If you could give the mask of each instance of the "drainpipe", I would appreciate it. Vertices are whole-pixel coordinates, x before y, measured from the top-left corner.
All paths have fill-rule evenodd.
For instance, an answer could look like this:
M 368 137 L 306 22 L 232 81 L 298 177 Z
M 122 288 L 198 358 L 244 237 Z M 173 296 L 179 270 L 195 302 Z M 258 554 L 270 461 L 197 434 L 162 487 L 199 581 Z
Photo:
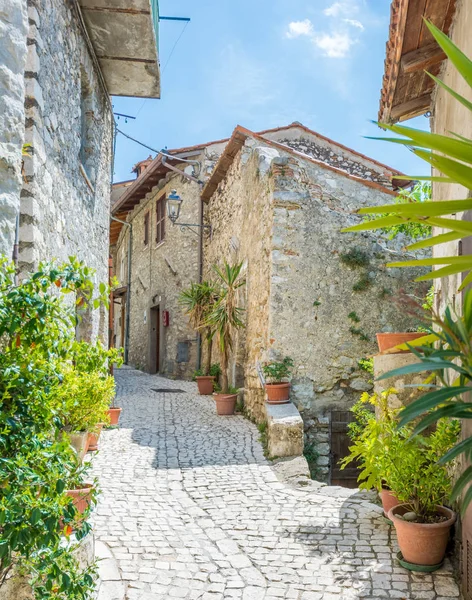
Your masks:
M 131 264 L 132 242 L 132 224 L 128 222 L 119 219 L 115 217 L 111 216 L 111 219 L 124 225 L 129 227 L 128 256 L 128 274 L 127 293 L 127 297 L 125 319 L 125 329 L 124 352 L 124 363 L 128 365 L 129 349 L 129 338 L 130 312 L 131 290 Z
M 19 280 L 18 270 L 19 252 L 19 235 L 20 221 L 20 217 L 19 212 L 16 217 L 15 232 L 15 240 L 13 248 L 12 258 L 15 269 L 15 285 L 18 286 Z

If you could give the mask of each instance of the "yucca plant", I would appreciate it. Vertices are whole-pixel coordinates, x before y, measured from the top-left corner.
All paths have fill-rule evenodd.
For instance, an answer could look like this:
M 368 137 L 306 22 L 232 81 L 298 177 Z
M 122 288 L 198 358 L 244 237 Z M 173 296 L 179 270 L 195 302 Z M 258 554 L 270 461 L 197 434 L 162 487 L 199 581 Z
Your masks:
M 472 235 L 472 222 L 451 218 L 452 216 L 472 209 L 472 198 L 465 198 L 461 200 L 441 200 L 388 205 L 360 209 L 358 213 L 368 215 L 380 215 L 380 217 L 343 230 L 348 232 L 382 229 L 407 223 L 427 224 L 446 231 L 431 236 L 408 246 L 406 250 L 418 250 L 457 240 Z M 455 133 L 448 136 L 435 134 L 400 125 L 378 124 L 381 128 L 402 136 L 401 138 L 374 138 L 405 146 L 440 172 L 441 176 L 421 177 L 405 177 L 405 179 L 424 180 L 454 184 L 460 184 L 468 190 L 472 189 L 472 140 Z M 463 289 L 472 282 L 472 255 L 437 257 L 390 263 L 389 267 L 414 267 L 427 266 L 440 267 L 427 274 L 418 277 L 417 281 L 428 280 L 468 272 L 459 289 Z M 425 21 L 427 27 L 448 58 L 471 88 L 472 86 L 472 62 L 445 34 L 432 24 Z M 456 100 L 472 112 L 472 102 L 460 95 L 436 77 L 428 73 L 433 80 Z
M 204 281 L 200 283 L 192 283 L 190 287 L 182 292 L 179 297 L 179 301 L 185 313 L 189 318 L 191 326 L 197 331 L 203 334 L 207 347 L 205 374 L 209 376 L 212 364 L 212 343 L 215 331 L 213 327 L 207 322 L 207 318 L 213 309 L 217 296 L 216 290 L 214 284 L 208 281 Z
M 244 263 L 230 265 L 225 262 L 222 268 L 214 265 L 213 269 L 216 276 L 215 286 L 217 291 L 217 299 L 205 322 L 207 326 L 211 327 L 217 337 L 221 356 L 221 392 L 227 395 L 229 391 L 229 379 L 228 374 L 229 354 L 233 347 L 233 334 L 236 329 L 244 328 L 245 324 L 242 320 L 244 309 L 238 306 L 238 290 L 247 283 L 241 272 Z

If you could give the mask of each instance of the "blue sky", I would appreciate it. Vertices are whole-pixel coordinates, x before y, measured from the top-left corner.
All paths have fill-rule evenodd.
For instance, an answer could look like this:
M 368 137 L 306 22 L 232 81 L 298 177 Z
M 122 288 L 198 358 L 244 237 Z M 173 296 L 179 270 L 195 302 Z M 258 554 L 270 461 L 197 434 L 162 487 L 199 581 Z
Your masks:
M 257 131 L 298 121 L 320 133 L 389 165 L 413 175 L 427 173 L 427 167 L 404 148 L 391 144 L 363 139 L 367 135 L 378 135 L 382 133 L 368 121 L 377 117 L 390 13 L 390 0 L 176 0 L 160 0 L 160 15 L 190 17 L 191 21 L 169 59 L 172 49 L 184 26 L 178 22 L 160 21 L 160 47 L 162 99 L 156 100 L 113 98 L 115 111 L 137 116 L 136 121 L 119 121 L 119 125 L 125 132 L 158 149 L 188 146 L 227 137 L 238 124 Z M 133 178 L 130 172 L 132 165 L 148 156 L 149 151 L 118 135 L 115 165 L 115 181 Z M 429 125 L 426 117 L 418 117 L 407 124 L 425 128 Z

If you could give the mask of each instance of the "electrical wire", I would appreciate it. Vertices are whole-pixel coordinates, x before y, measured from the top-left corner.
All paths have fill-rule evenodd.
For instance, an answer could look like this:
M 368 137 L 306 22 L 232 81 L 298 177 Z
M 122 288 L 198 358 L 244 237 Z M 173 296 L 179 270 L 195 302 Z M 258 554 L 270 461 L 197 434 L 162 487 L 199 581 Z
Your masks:
M 175 155 L 172 155 L 162 150 L 157 150 L 125 133 L 118 128 L 116 128 L 116 131 L 125 137 L 138 144 L 159 155 L 159 154 L 171 159 L 186 163 L 193 164 L 200 164 L 199 161 L 191 160 L 182 158 Z

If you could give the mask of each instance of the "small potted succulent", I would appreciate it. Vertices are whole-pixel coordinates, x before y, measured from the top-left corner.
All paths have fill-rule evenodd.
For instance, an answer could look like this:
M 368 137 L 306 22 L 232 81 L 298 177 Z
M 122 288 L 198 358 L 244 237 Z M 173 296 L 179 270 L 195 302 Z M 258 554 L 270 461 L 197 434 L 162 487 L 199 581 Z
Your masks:
M 273 361 L 263 365 L 263 372 L 268 380 L 265 385 L 267 396 L 267 402 L 270 404 L 279 404 L 289 402 L 290 384 L 289 380 L 294 364 L 293 359 L 289 357 L 285 357 L 282 361 Z

